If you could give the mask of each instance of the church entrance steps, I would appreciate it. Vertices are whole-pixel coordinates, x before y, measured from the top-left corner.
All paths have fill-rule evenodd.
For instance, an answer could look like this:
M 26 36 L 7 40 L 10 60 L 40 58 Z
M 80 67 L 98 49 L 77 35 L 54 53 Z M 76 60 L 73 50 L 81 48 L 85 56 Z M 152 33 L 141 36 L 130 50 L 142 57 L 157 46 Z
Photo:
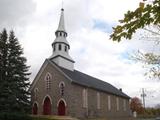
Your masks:
M 46 118 L 50 120 L 79 120 L 79 119 L 68 116 L 63 116 L 49 115 L 35 115 L 32 117 L 45 118 Z

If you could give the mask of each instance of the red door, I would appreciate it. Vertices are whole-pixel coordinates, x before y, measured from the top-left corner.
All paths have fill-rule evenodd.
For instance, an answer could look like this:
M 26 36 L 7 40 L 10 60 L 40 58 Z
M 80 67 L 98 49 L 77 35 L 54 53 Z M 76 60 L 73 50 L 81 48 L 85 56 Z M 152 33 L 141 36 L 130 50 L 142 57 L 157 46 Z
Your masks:
M 65 115 L 65 104 L 62 100 L 59 102 L 58 109 L 58 115 L 63 116 Z
M 36 103 L 34 103 L 32 110 L 32 114 L 35 115 L 37 115 L 38 111 L 38 107 Z
M 51 102 L 49 98 L 50 97 L 46 97 L 44 101 L 43 108 L 43 114 L 46 115 L 50 115 L 51 113 Z

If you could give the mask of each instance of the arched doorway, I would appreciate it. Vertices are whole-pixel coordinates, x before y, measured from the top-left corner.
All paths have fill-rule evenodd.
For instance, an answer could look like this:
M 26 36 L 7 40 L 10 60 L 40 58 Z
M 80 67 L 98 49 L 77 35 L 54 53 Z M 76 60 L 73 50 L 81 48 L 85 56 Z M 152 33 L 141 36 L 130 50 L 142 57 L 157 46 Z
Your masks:
M 64 116 L 66 111 L 65 104 L 63 100 L 60 100 L 58 106 L 58 115 L 63 116 Z
M 37 103 L 34 103 L 32 110 L 32 114 L 35 115 L 39 114 L 38 113 L 38 107 Z
M 44 101 L 43 106 L 43 114 L 46 115 L 50 115 L 51 113 L 51 102 L 48 96 L 47 96 Z

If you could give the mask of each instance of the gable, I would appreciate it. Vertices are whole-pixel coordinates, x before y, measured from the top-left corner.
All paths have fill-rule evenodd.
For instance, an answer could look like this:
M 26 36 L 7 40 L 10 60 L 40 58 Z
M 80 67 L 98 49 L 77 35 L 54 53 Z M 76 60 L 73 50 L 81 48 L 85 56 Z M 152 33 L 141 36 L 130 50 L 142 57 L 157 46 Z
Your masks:
M 41 77 L 43 72 L 46 71 L 47 67 L 49 66 L 55 69 L 62 75 L 67 78 L 67 81 L 68 79 L 71 83 L 72 80 L 65 74 L 54 64 L 47 59 L 46 59 L 42 65 L 36 76 L 33 81 L 30 88 L 29 89 L 31 92 L 32 90 L 37 83 L 40 79 L 40 77 Z

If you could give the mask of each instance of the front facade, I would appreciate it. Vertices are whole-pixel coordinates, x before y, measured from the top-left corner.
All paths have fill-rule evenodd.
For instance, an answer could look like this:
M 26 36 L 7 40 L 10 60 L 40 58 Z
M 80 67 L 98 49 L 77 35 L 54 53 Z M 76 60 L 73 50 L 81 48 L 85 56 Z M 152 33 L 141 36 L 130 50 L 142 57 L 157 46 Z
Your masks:
M 100 80 L 85 74 L 74 69 L 74 63 L 73 59 L 69 55 L 69 51 L 70 47 L 68 41 L 66 40 L 67 34 L 65 30 L 64 23 L 64 11 L 62 8 L 61 15 L 59 25 L 57 31 L 55 32 L 56 38 L 52 45 L 53 49 L 53 53 L 51 57 L 45 60 L 43 64 L 33 82 L 30 89 L 31 90 L 32 112 L 33 114 L 44 115 L 63 115 L 75 117 L 80 118 L 89 118 L 87 117 L 95 118 L 99 118 L 122 117 L 126 117 L 130 116 L 129 100 L 130 98 L 120 90 L 109 84 Z

